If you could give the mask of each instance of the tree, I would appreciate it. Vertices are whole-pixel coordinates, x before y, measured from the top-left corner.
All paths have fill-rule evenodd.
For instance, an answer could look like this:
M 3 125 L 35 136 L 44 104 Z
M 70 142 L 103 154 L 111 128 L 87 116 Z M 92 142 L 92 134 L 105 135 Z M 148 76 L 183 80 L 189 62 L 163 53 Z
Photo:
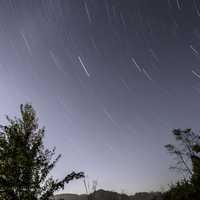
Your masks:
M 174 136 L 177 143 L 177 145 L 175 145 L 169 144 L 165 146 L 168 151 L 171 155 L 175 156 L 176 162 L 175 166 L 171 167 L 177 170 L 177 171 L 182 173 L 183 177 L 182 180 L 178 181 L 179 182 L 174 185 L 172 185 L 170 190 L 166 192 L 165 199 L 171 200 L 188 199 L 194 200 L 192 199 L 200 199 L 200 135 L 195 133 L 190 129 L 174 129 L 172 132 Z
M 176 161 L 175 166 L 174 166 L 170 168 L 175 169 L 179 172 L 182 173 L 184 178 L 187 179 L 191 179 L 192 177 L 193 176 L 198 174 L 199 172 L 198 165 L 200 157 L 199 152 L 200 154 L 200 137 L 199 135 L 194 133 L 191 129 L 183 129 L 185 130 L 178 129 L 174 129 L 172 132 L 174 136 L 177 143 L 177 145 L 176 146 L 171 144 L 169 144 L 165 146 L 167 150 L 171 155 L 175 156 Z
M 74 179 L 78 179 L 84 177 L 84 172 L 73 172 L 69 174 L 63 179 L 59 181 L 54 179 L 49 173 L 55 166 L 59 159 L 60 159 L 61 155 L 55 156 L 55 147 L 51 150 L 45 148 L 43 142 L 45 130 L 44 128 L 39 128 L 38 119 L 35 112 L 33 108 L 30 104 L 20 105 L 20 110 L 21 118 L 16 118 L 12 119 L 7 116 L 8 124 L 0 126 L 0 199 L 11 200 L 48 200 L 52 196 L 54 192 L 60 189 L 64 189 L 64 185 Z
M 180 180 L 182 181 L 178 181 L 176 184 L 172 184 L 167 192 L 165 192 L 163 196 L 163 200 L 197 200 L 199 199 L 194 189 L 191 184 L 188 181 L 184 180 Z

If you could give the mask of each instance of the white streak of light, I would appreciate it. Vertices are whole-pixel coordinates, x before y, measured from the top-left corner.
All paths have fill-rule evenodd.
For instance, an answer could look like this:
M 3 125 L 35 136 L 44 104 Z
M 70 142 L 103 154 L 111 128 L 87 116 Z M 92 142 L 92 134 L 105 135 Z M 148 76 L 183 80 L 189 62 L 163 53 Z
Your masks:
M 176 0 L 178 9 L 180 10 L 181 8 L 179 0 Z
M 80 56 L 78 56 L 78 59 L 81 65 L 85 72 L 88 77 L 90 77 L 90 75 L 85 66 Z
M 92 24 L 92 21 L 88 7 L 87 3 L 85 1 L 84 4 L 85 10 L 90 24 L 91 22 Z
M 27 39 L 23 31 L 20 32 L 20 33 L 24 41 L 29 53 L 32 55 L 32 53 L 31 48 Z
M 191 44 L 190 47 L 193 51 L 195 54 L 199 55 L 199 53 Z
M 140 67 L 137 63 L 135 59 L 132 57 L 131 59 L 133 63 L 134 63 L 138 70 L 139 71 L 141 72 L 142 71 Z
M 200 74 L 199 74 L 196 72 L 192 70 L 192 73 L 197 77 L 200 79 Z
M 107 117 L 115 126 L 119 128 L 118 124 L 117 124 L 108 111 L 104 108 L 103 111 Z
M 146 70 L 143 68 L 143 71 L 147 78 L 151 81 L 152 81 L 152 79 Z

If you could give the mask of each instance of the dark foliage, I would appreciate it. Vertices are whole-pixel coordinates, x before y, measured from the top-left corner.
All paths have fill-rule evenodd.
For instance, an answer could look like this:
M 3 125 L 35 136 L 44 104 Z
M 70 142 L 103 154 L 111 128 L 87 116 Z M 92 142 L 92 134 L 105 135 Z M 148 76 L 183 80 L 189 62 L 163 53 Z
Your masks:
M 77 173 L 73 172 L 69 174 L 61 181 L 55 180 L 49 175 L 50 171 L 54 168 L 61 155 L 55 156 L 55 147 L 53 150 L 45 149 L 43 144 L 44 132 L 45 132 L 44 128 L 39 128 L 38 123 L 38 119 L 34 110 L 30 104 L 21 105 L 20 109 L 21 113 L 21 118 L 9 119 L 11 118 L 7 117 L 8 123 L 6 126 L 1 125 L 0 138 L 0 199 L 9 200 L 48 200 L 53 194 L 56 191 L 64 188 L 65 183 L 67 183 L 74 179 L 78 179 L 85 176 L 82 172 Z
M 172 185 L 170 189 L 164 195 L 164 199 L 167 200 L 195 200 L 200 199 L 200 137 L 199 135 L 194 133 L 191 129 L 183 129 L 185 130 L 178 129 L 173 130 L 173 134 L 177 143 L 177 145 L 176 146 L 171 144 L 169 144 L 165 146 L 170 154 L 172 154 L 176 159 L 176 164 L 173 168 L 182 173 L 183 176 L 181 181 L 180 181 L 174 185 Z

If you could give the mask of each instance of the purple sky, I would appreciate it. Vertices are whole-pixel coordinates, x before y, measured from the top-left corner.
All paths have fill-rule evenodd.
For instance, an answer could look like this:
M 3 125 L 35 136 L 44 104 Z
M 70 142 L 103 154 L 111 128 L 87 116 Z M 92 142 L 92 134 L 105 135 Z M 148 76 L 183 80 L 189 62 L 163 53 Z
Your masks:
M 164 149 L 164 145 L 172 141 L 170 133 L 173 128 L 185 128 L 190 127 L 198 130 L 200 110 L 200 3 L 196 0 L 154 0 L 150 1 L 145 0 L 50 0 L 0 0 L 0 107 L 0 121 L 3 122 L 6 114 L 13 116 L 17 115 L 21 103 L 31 102 L 36 110 L 40 119 L 40 125 L 47 127 L 45 142 L 49 147 L 57 146 L 57 153 L 62 153 L 63 156 L 53 173 L 57 177 L 62 177 L 73 169 L 85 171 L 91 184 L 93 179 L 98 181 L 98 188 L 134 193 L 140 191 L 157 190 L 175 180 L 174 175 L 168 168 L 171 163 L 171 159 Z M 67 185 L 64 192 L 85 193 L 82 179 Z

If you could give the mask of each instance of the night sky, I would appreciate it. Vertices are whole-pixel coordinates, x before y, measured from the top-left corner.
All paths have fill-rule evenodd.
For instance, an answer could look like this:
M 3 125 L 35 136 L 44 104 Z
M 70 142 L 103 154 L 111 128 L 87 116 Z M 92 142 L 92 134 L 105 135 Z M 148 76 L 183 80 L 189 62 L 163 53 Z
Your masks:
M 57 146 L 57 153 L 62 153 L 62 157 L 53 173 L 59 179 L 72 170 L 80 170 L 85 172 L 87 176 L 87 181 L 98 180 L 98 188 L 122 192 L 132 193 L 143 191 L 159 190 L 175 179 L 175 174 L 168 170 L 172 160 L 165 150 L 164 145 L 172 141 L 170 133 L 173 128 L 192 128 L 197 132 L 199 128 L 200 105 L 200 1 L 195 0 L 75 0 L 0 0 L 0 121 L 5 122 L 5 114 L 12 116 L 18 115 L 20 103 L 30 102 L 36 110 L 40 120 L 40 125 L 46 127 L 45 143 L 47 147 Z M 81 193 L 85 192 L 83 180 L 66 185 L 64 192 Z

